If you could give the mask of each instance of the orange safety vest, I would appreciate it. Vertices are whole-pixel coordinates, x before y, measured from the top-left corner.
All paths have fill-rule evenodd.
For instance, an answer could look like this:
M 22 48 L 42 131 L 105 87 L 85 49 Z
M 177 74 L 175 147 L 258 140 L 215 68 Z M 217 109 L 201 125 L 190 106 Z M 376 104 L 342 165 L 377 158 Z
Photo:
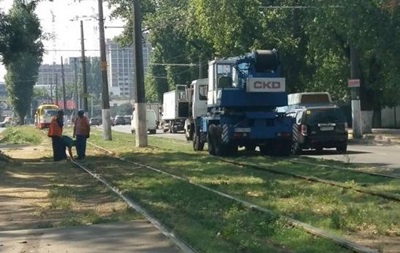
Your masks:
M 74 130 L 76 135 L 81 135 L 88 136 L 90 133 L 90 126 L 89 121 L 87 117 L 83 116 L 84 117 L 77 117 L 75 121 L 75 123 Z
M 48 134 L 49 137 L 54 137 L 58 136 L 61 137 L 62 135 L 62 128 L 58 125 L 57 121 L 57 117 L 53 117 L 50 124 Z

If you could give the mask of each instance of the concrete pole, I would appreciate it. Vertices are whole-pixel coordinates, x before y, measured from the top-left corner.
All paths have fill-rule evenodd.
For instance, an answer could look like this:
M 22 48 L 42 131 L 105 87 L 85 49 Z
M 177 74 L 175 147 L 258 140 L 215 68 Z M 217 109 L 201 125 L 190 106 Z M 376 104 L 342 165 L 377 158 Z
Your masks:
M 55 102 L 58 107 L 58 99 L 59 101 L 58 94 L 58 73 L 56 73 L 55 76 Z
M 78 93 L 78 81 L 77 64 L 77 58 L 75 58 L 74 61 L 75 80 L 74 88 L 75 92 L 74 98 L 75 106 L 75 110 L 74 115 L 76 118 L 77 114 L 78 110 L 79 110 Z
M 102 84 L 102 115 L 103 137 L 104 140 L 112 140 L 111 131 L 111 117 L 109 101 L 108 81 L 107 74 L 106 48 L 105 45 L 104 23 L 103 12 L 103 0 L 98 0 L 99 28 L 99 32 L 100 54 L 101 62 Z
M 81 55 L 82 69 L 82 73 L 83 93 L 83 109 L 86 114 L 88 113 L 88 101 L 87 82 L 86 64 L 85 51 L 84 36 L 83 21 L 80 21 L 81 33 Z
M 144 80 L 143 53 L 142 48 L 141 13 L 140 0 L 133 0 L 133 25 L 134 57 L 135 61 L 134 62 L 135 69 L 134 70 L 134 86 L 135 90 L 134 94 L 135 106 L 135 123 L 136 147 L 147 147 L 148 144 L 146 120 L 146 105 L 145 101 Z
M 61 55 L 61 71 L 62 87 L 63 104 L 64 115 L 67 116 L 67 108 L 66 93 L 65 82 L 64 69 L 63 62 L 63 58 Z

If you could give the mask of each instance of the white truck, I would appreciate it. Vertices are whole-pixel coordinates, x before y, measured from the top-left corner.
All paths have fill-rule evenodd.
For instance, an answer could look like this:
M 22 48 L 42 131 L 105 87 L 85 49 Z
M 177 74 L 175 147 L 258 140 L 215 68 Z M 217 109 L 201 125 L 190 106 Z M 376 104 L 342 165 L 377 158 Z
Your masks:
M 300 93 L 296 93 L 288 94 L 288 104 L 289 106 L 293 105 L 297 105 L 301 104 L 305 105 L 310 104 L 328 104 L 332 103 L 331 95 L 327 92 L 302 92 Z
M 184 128 L 185 136 L 188 141 L 193 140 L 194 128 L 194 120 L 199 117 L 207 113 L 207 101 L 208 83 L 208 79 L 207 78 L 203 79 L 199 79 L 192 81 L 189 88 L 187 90 L 187 95 L 189 99 L 189 105 L 190 109 L 189 116 L 185 121 Z
M 163 102 L 162 123 L 162 127 L 164 132 L 169 131 L 171 133 L 175 133 L 179 131 L 184 130 L 184 124 L 185 120 L 189 117 L 189 100 L 187 96 L 187 85 L 177 85 L 175 90 L 170 91 L 163 94 Z
M 147 103 L 146 105 L 146 109 L 149 109 L 154 111 L 155 112 L 156 120 L 157 127 L 158 127 L 160 123 L 161 111 L 161 104 L 157 103 Z

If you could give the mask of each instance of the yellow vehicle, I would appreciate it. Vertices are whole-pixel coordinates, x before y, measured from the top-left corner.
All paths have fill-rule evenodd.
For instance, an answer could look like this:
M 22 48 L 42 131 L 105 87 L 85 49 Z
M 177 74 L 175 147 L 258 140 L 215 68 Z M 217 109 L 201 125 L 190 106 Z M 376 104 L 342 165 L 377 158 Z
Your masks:
M 53 117 L 56 115 L 59 108 L 57 105 L 53 104 L 41 104 L 37 109 L 35 115 L 35 126 L 40 129 L 47 128 L 48 128 Z

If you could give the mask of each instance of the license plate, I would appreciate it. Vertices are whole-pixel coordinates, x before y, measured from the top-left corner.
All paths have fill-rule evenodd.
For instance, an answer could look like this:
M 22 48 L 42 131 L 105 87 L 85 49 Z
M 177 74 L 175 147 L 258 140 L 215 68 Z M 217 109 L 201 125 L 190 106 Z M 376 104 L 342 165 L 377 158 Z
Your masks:
M 334 127 L 332 126 L 328 126 L 330 127 L 320 127 L 320 131 L 333 131 L 334 129 Z

